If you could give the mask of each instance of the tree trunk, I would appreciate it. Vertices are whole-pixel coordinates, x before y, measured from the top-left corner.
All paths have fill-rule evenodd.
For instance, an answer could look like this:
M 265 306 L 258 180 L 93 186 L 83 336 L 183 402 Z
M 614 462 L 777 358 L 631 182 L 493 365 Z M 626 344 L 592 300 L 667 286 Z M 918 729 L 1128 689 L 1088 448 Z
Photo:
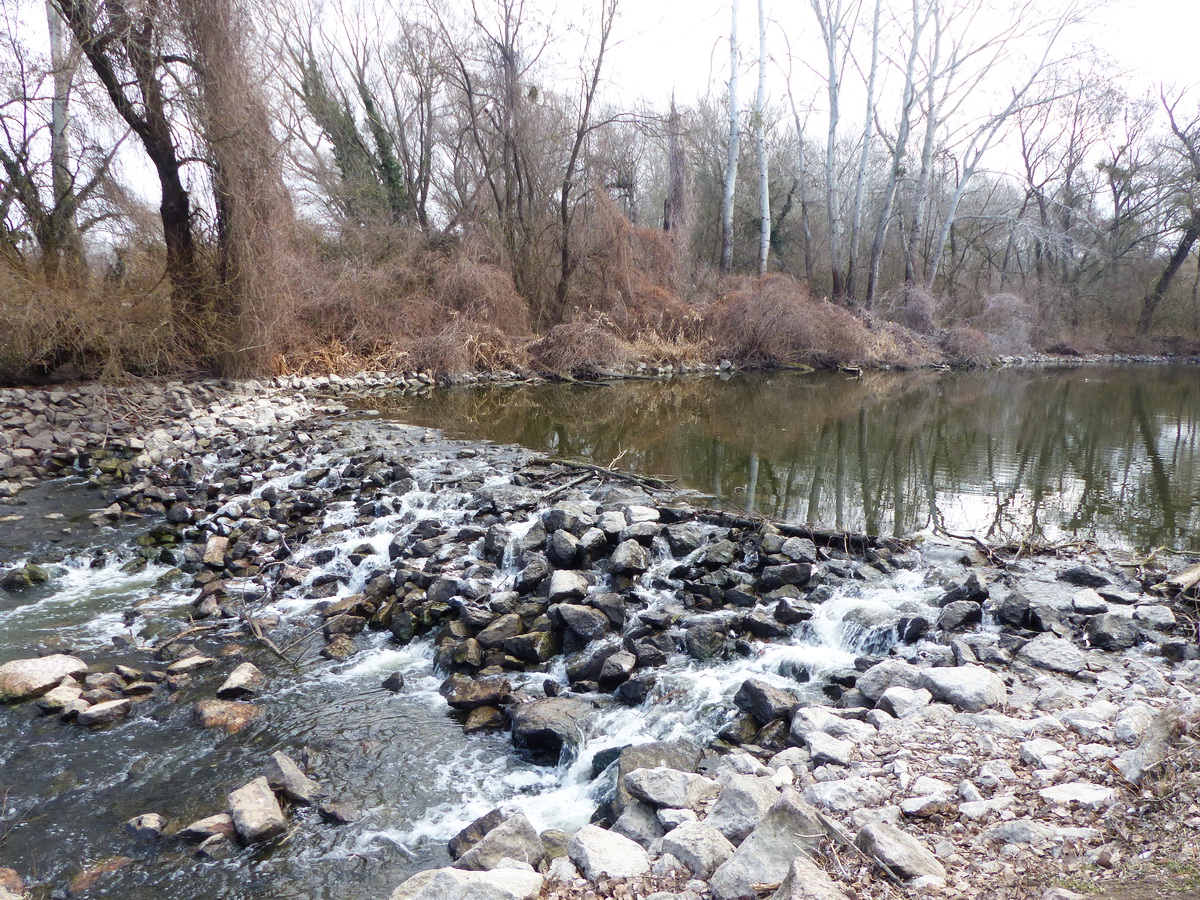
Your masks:
M 759 33 L 758 86 L 756 101 L 755 123 L 759 176 L 760 225 L 759 234 L 758 277 L 766 275 L 771 239 L 771 222 L 768 163 L 765 133 L 765 110 L 767 59 L 766 36 L 766 21 L 764 9 L 764 0 L 758 0 Z
M 848 300 L 855 301 L 858 262 L 861 240 L 864 201 L 875 115 L 875 96 L 877 77 L 882 0 L 876 0 L 873 18 L 870 60 L 864 121 L 852 216 L 849 252 L 846 274 L 846 292 Z
M 1171 285 L 1178 272 L 1190 254 L 1192 248 L 1200 237 L 1200 214 L 1194 214 L 1188 225 L 1168 263 L 1166 268 L 1153 289 L 1144 299 L 1138 327 L 1138 334 L 1146 336 L 1150 332 L 1155 311 Z
M 730 50 L 729 109 L 729 136 L 722 205 L 722 238 L 720 264 L 720 272 L 725 273 L 731 272 L 733 256 L 733 208 L 736 184 L 740 138 L 739 123 L 738 80 L 739 58 L 737 36 L 738 0 L 731 0 L 732 22 L 729 40 Z

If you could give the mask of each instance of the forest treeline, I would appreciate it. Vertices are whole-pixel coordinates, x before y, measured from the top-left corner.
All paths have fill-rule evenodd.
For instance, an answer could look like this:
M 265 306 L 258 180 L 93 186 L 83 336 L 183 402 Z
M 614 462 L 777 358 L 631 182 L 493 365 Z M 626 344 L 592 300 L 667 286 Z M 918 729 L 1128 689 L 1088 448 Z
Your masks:
M 226 374 L 357 369 L 607 371 L 638 361 L 663 364 L 729 357 L 742 364 L 980 362 L 1000 353 L 1189 350 L 1200 331 L 1200 106 L 1179 87 L 1130 95 L 1119 72 L 1078 37 L 1098 4 L 1071 0 L 808 0 L 799 26 L 774 23 L 769 0 L 743 11 L 731 0 L 723 84 L 703 99 L 664 103 L 625 99 L 611 62 L 626 33 L 619 0 L 588 0 L 557 14 L 532 0 L 373 0 L 335 5 L 309 0 L 0 0 L 0 379 L 214 371 Z M 740 13 L 759 28 L 739 36 Z

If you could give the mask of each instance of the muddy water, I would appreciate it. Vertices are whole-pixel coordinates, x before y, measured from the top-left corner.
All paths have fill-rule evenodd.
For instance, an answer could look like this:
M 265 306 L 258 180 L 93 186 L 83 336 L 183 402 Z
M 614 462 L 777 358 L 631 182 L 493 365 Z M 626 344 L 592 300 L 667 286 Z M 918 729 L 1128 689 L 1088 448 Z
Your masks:
M 711 495 L 717 503 L 783 519 L 898 536 L 940 528 L 993 541 L 1091 538 L 1107 545 L 1143 550 L 1161 546 L 1200 551 L 1200 366 L 1124 365 L 966 372 L 867 373 L 861 377 L 829 373 L 736 375 L 728 381 L 638 382 L 606 387 L 563 385 L 451 390 L 394 400 L 390 413 L 406 421 L 442 427 L 455 436 L 520 444 L 537 451 L 572 456 L 679 479 L 682 486 Z

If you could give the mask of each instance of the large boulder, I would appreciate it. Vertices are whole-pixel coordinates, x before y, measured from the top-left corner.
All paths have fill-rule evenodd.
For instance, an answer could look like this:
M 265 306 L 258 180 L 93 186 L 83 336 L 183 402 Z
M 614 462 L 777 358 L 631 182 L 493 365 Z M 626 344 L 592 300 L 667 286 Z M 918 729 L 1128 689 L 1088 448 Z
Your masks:
M 914 689 L 920 687 L 920 669 L 900 659 L 889 658 L 881 661 L 863 672 L 856 680 L 855 687 L 873 702 L 877 702 L 887 689 L 897 685 Z
M 225 700 L 236 700 L 245 698 L 259 692 L 266 682 L 266 676 L 251 662 L 245 662 L 234 669 L 217 691 L 218 698 Z
M 489 871 L 469 871 L 453 868 L 442 868 L 420 872 L 401 884 L 391 895 L 390 900 L 535 900 L 540 896 L 544 883 L 544 877 L 535 872 L 514 868 L 496 869 Z
M 238 835 L 249 845 L 273 839 L 285 833 L 287 829 L 287 821 L 276 797 L 270 787 L 266 777 L 259 777 L 229 794 L 228 799 L 230 811 Z
M 760 722 L 765 724 L 778 719 L 788 718 L 799 702 L 797 697 L 790 692 L 758 679 L 751 678 L 744 681 L 734 697 L 734 703 L 739 709 L 752 715 Z
M 568 856 L 588 880 L 594 881 L 602 877 L 629 878 L 646 874 L 650 868 L 650 859 L 646 851 L 634 841 L 594 825 L 586 825 L 577 832 L 568 843 Z
M 502 860 L 509 859 L 526 863 L 536 869 L 545 857 L 544 848 L 538 832 L 524 815 L 514 814 L 492 828 L 472 847 L 460 856 L 455 865 L 458 869 L 487 870 L 498 868 Z
M 875 823 L 862 828 L 854 843 L 864 852 L 878 860 L 903 879 L 912 881 L 919 879 L 924 883 L 945 883 L 946 871 L 939 861 L 919 840 L 895 827 L 884 823 Z
M 1086 668 L 1086 657 L 1070 640 L 1047 633 L 1040 635 L 1022 646 L 1016 654 L 1016 659 L 1032 666 L 1062 673 L 1074 675 Z
M 699 809 L 703 802 L 717 796 L 721 788 L 717 782 L 700 775 L 682 772 L 666 767 L 636 769 L 623 778 L 623 783 L 630 796 L 658 808 Z
M 731 857 L 716 869 L 709 883 L 713 900 L 739 900 L 758 897 L 755 884 L 783 882 L 792 860 L 816 850 L 825 833 L 817 814 L 793 787 L 785 787 L 781 796 L 754 830 L 743 841 Z
M 1121 651 L 1129 649 L 1137 643 L 1139 636 L 1139 627 L 1131 616 L 1114 613 L 1092 616 L 1086 623 L 1085 630 L 1091 646 L 1111 651 Z
M 14 660 L 0 665 L 0 702 L 18 702 L 42 695 L 56 686 L 65 678 L 73 678 L 86 672 L 88 665 L 82 660 L 64 653 L 38 658 Z
M 314 805 L 323 793 L 322 787 L 315 781 L 307 776 L 293 760 L 280 751 L 275 751 L 264 767 L 264 773 L 271 788 L 296 803 L 307 806 Z
M 513 741 L 516 747 L 540 754 L 558 755 L 565 745 L 575 745 L 581 740 L 583 726 L 595 712 L 593 706 L 585 701 L 569 697 L 555 697 L 517 703 L 510 711 Z
M 806 856 L 798 856 L 792 862 L 788 873 L 783 882 L 769 900 L 848 900 L 847 895 L 841 891 L 826 872 Z
M 639 543 L 633 539 L 623 540 L 614 550 L 610 560 L 612 570 L 619 574 L 635 574 L 644 572 L 650 567 L 650 553 Z
M 687 822 L 668 832 L 662 839 L 662 851 L 677 858 L 698 878 L 706 879 L 735 852 L 734 846 L 717 829 L 706 823 L 698 822 Z
M 609 631 L 610 625 L 608 617 L 601 611 L 588 606 L 572 604 L 562 604 L 552 608 L 552 614 L 558 617 L 565 626 L 586 642 L 594 640 L 601 637 Z
M 705 822 L 718 830 L 735 845 L 740 844 L 754 829 L 780 797 L 780 791 L 771 778 L 744 774 L 728 773 L 717 778 L 722 792 L 709 811 Z
M 647 743 L 624 748 L 618 759 L 616 792 L 612 802 L 613 812 L 620 814 L 631 797 L 624 783 L 625 777 L 636 769 L 666 767 L 682 772 L 695 773 L 703 754 L 701 746 L 685 739 L 672 741 Z
M 486 706 L 497 707 L 507 703 L 512 694 L 511 685 L 507 678 L 495 677 L 474 680 L 458 676 L 450 678 L 442 687 L 442 693 L 448 705 L 457 710 L 467 711 Z
M 930 691 L 934 699 L 949 703 L 960 709 L 971 712 L 1004 705 L 1008 697 L 1004 682 L 994 673 L 982 667 L 969 665 L 953 667 L 935 667 L 922 670 L 920 687 Z

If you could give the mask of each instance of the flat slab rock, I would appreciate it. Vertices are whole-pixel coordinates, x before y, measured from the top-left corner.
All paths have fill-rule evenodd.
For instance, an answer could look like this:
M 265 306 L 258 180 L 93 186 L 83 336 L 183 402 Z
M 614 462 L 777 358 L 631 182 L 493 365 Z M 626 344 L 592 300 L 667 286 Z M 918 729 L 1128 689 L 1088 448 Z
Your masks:
M 594 825 L 586 825 L 577 832 L 568 843 L 568 856 L 588 880 L 594 881 L 603 877 L 635 877 L 650 872 L 650 859 L 646 851 L 634 841 Z
M 390 900 L 535 900 L 541 893 L 544 881 L 540 874 L 522 869 L 508 868 L 481 872 L 450 868 L 422 871 L 401 884 L 391 895 Z
M 44 657 L 14 660 L 0 665 L 0 702 L 18 702 L 40 696 L 60 684 L 64 678 L 77 676 L 86 672 L 88 665 L 82 660 L 63 653 Z

